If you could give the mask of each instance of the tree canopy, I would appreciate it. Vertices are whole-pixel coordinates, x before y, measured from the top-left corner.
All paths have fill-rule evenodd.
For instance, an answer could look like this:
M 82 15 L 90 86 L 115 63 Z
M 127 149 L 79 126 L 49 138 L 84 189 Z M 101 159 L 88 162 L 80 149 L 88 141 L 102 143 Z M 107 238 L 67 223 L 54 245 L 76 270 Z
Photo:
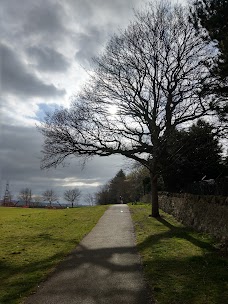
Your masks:
M 205 63 L 211 61 L 214 55 L 212 50 L 201 37 L 196 35 L 196 31 L 194 27 L 189 21 L 188 13 L 179 5 L 161 2 L 156 4 L 151 3 L 145 11 L 136 14 L 136 18 L 125 31 L 112 37 L 102 55 L 94 59 L 95 68 L 88 83 L 73 103 L 69 109 L 58 110 L 53 114 L 48 115 L 40 130 L 44 136 L 42 168 L 47 168 L 61 164 L 68 156 L 74 156 L 87 158 L 95 155 L 104 156 L 115 154 L 120 154 L 140 163 L 149 170 L 151 179 L 152 197 L 152 215 L 155 217 L 159 216 L 158 204 L 157 181 L 160 163 L 166 151 L 170 134 L 176 129 L 183 128 L 202 117 L 217 115 L 213 108 L 223 106 L 224 100 L 215 100 L 212 95 L 208 96 L 204 90 L 205 86 L 211 84 L 211 75 L 208 67 Z M 111 113 L 110 108 L 116 108 L 116 114 Z

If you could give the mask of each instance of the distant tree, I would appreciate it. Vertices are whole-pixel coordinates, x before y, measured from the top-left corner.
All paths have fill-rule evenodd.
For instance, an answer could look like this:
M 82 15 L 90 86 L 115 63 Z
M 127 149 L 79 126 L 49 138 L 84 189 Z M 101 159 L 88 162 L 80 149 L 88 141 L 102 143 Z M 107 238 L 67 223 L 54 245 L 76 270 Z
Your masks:
M 121 198 L 123 202 L 127 202 L 127 186 L 125 182 L 126 180 L 126 176 L 122 169 L 121 169 L 110 182 L 109 185 L 109 203 L 111 204 L 115 204 L 120 203 Z
M 70 156 L 89 158 L 95 155 L 104 156 L 119 154 L 138 162 L 149 170 L 152 190 L 152 217 L 159 217 L 158 192 L 158 177 L 160 173 L 161 157 L 167 148 L 167 143 L 173 130 L 182 128 L 202 117 L 217 115 L 213 108 L 222 106 L 219 102 L 225 102 L 212 99 L 204 89 L 207 84 L 211 84 L 209 69 L 205 63 L 213 59 L 212 51 L 201 37 L 196 35 L 196 31 L 189 21 L 189 15 L 181 6 L 162 1 L 159 3 L 151 3 L 147 11 L 136 14 L 136 20 L 122 33 L 111 38 L 102 56 L 94 60 L 96 67 L 88 83 L 69 109 L 61 109 L 47 116 L 40 129 L 45 138 L 43 152 L 42 168 L 48 168 L 57 166 Z M 110 107 L 116 107 L 116 114 L 111 113 Z
M 149 192 L 151 192 L 150 181 L 150 176 L 149 172 L 145 167 L 137 165 L 126 177 L 125 185 L 126 183 L 128 193 L 129 201 L 130 202 L 140 201 L 140 198 L 144 195 Z
M 96 204 L 99 205 L 105 205 L 110 204 L 109 187 L 109 183 L 105 184 L 104 186 L 100 187 L 99 191 L 95 194 L 96 198 Z
M 30 188 L 25 188 L 21 190 L 19 194 L 18 198 L 24 202 L 25 202 L 26 206 L 31 202 L 32 196 L 32 192 Z
M 78 204 L 79 200 L 79 199 L 81 196 L 81 191 L 77 188 L 73 188 L 75 189 L 70 189 L 65 191 L 64 194 L 64 199 L 69 202 L 71 203 L 72 208 L 74 207 L 74 203 Z
M 85 200 L 88 205 L 93 206 L 95 205 L 95 201 L 96 201 L 95 195 L 91 194 L 92 193 L 88 193 L 84 195 L 85 199 Z
M 58 197 L 54 190 L 50 189 L 47 190 L 42 193 L 43 200 L 49 202 L 50 206 L 52 206 L 52 203 L 58 200 Z
M 96 195 L 97 199 L 97 204 L 115 204 L 120 203 L 120 201 L 126 202 L 129 200 L 128 195 L 128 185 L 126 180 L 126 176 L 122 169 L 115 175 L 116 176 L 112 179 L 100 189 Z

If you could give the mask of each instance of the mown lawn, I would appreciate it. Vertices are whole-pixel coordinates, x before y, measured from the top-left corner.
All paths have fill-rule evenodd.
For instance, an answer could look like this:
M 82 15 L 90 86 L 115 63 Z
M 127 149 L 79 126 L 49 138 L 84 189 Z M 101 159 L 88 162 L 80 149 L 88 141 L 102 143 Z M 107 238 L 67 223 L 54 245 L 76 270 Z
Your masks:
M 218 304 L 227 303 L 228 299 L 228 259 L 222 256 L 220 252 L 214 247 L 213 240 L 208 236 L 204 234 L 198 233 L 189 228 L 185 227 L 179 223 L 170 215 L 161 212 L 161 219 L 155 219 L 147 216 L 151 213 L 150 206 L 146 205 L 129 206 L 130 207 L 136 231 L 137 245 L 142 257 L 145 273 L 155 299 L 156 303 L 163 304 Z
M 14 304 L 22 302 L 23 298 L 36 288 L 36 287 L 54 268 L 80 241 L 95 225 L 106 209 L 106 206 L 97 206 L 95 207 L 84 207 L 80 208 L 55 210 L 41 209 L 34 209 L 12 208 L 0 207 L 0 303 Z

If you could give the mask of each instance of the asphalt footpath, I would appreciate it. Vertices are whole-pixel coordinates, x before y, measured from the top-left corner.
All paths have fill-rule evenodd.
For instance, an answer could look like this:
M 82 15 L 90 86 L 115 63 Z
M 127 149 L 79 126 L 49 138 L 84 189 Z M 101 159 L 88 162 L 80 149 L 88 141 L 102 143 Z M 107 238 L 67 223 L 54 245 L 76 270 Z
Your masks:
M 47 281 L 41 284 L 38 288 L 37 292 L 29 297 L 24 304 L 110 304 L 145 304 L 152 303 L 149 297 L 149 293 L 142 273 L 142 269 L 139 256 L 136 249 L 135 244 L 134 230 L 128 206 L 123 204 L 110 206 L 93 229 L 81 242 L 76 248 L 56 269 Z

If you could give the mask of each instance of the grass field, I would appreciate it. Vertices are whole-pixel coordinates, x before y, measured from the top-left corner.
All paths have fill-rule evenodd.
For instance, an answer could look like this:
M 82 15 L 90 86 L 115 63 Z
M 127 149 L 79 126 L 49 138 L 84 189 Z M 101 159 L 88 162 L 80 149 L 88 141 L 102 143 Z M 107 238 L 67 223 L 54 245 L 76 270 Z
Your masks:
M 155 219 L 147 216 L 151 213 L 150 206 L 142 205 L 130 206 L 133 220 L 135 225 L 137 240 L 137 245 L 142 257 L 145 274 L 151 287 L 156 303 L 163 304 L 220 304 L 227 303 L 228 297 L 228 260 L 219 253 L 213 245 L 213 240 L 207 236 L 193 231 L 177 222 L 172 216 L 162 213 L 161 219 Z
M 70 209 L 53 210 L 49 209 L 34 209 L 12 208 L 0 207 L 0 303 L 14 304 L 22 302 L 23 298 L 31 292 L 54 268 L 79 242 L 95 225 L 107 207 L 105 206 L 98 206 L 94 207 L 86 207 Z

